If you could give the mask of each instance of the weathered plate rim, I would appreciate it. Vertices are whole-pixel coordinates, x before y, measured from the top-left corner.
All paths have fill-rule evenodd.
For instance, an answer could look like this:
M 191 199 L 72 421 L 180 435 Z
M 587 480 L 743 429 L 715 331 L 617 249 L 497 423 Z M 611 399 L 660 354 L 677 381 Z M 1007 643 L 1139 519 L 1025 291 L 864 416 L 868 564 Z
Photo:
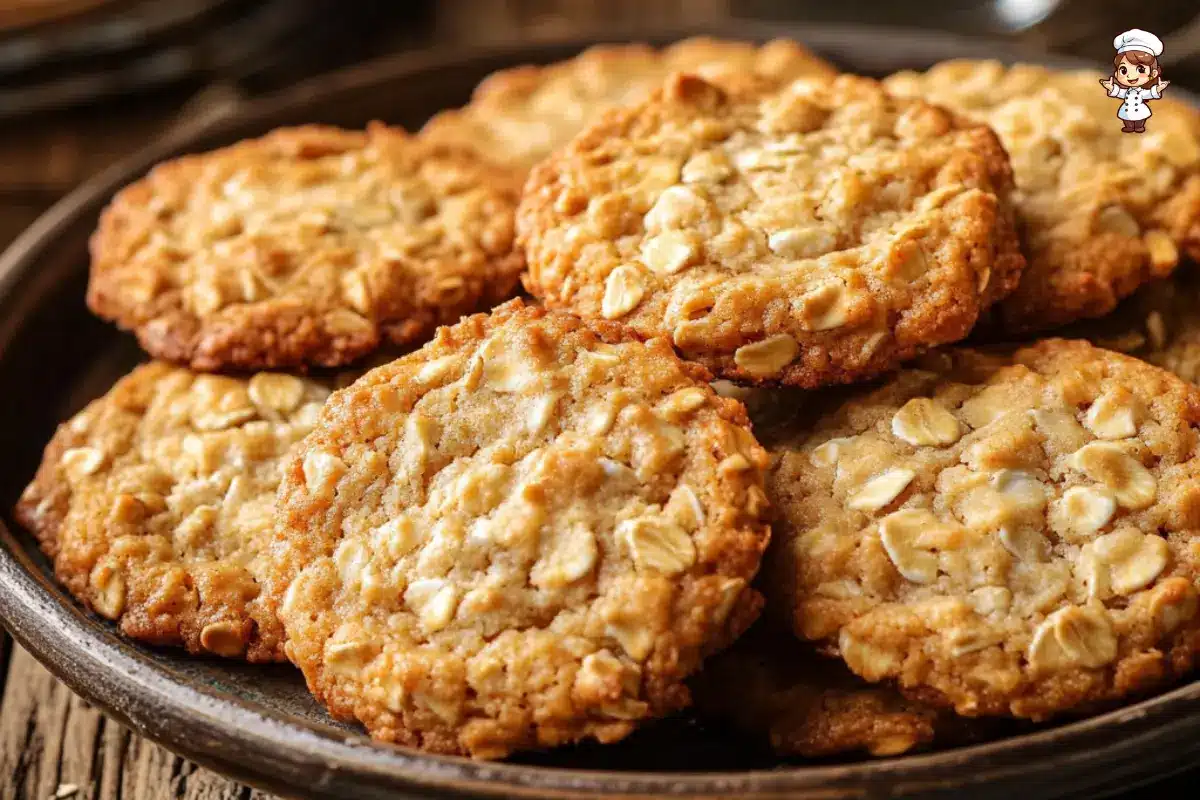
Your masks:
M 1012 786 L 1017 778 L 1029 781 L 1030 797 L 1055 796 L 1053 788 L 1033 783 L 1067 769 L 1076 776 L 1098 773 L 1121 762 L 1115 751 L 1147 754 L 1146 767 L 1179 768 L 1200 751 L 1200 686 L 1197 681 L 1116 711 L 1024 735 L 941 752 L 835 766 L 790 767 L 748 772 L 612 772 L 478 762 L 371 744 L 364 735 L 330 736 L 319 726 L 262 713 L 235 698 L 174 680 L 171 673 L 138 649 L 121 648 L 114 630 L 83 612 L 48 578 L 22 543 L 0 521 L 0 617 L 18 641 L 71 688 L 148 737 L 196 761 L 263 787 L 328 795 L 354 788 L 364 797 L 394 796 L 394 790 L 439 796 L 572 797 L 611 795 L 646 796 L 848 797 L 866 795 L 931 793 L 961 787 Z M 453 52 L 443 50 L 404 54 L 321 78 L 226 116 L 198 120 L 98 175 L 48 210 L 0 256 L 0 308 L 7 304 L 22 283 L 32 280 L 40 255 L 60 231 L 96 210 L 117 188 L 204 135 L 265 124 L 283 109 L 303 108 L 319 98 L 400 80 L 445 66 L 512 55 L 517 63 L 547 49 L 634 40 L 662 42 L 697 34 L 753 39 L 790 35 L 824 52 L 854 42 L 860 49 L 875 41 L 893 62 L 905 57 L 915 63 L 952 57 L 1026 58 L 1057 66 L 1090 66 L 1070 59 L 1048 58 L 988 41 L 931 32 L 851 26 L 731 22 L 723 26 L 666 31 L 605 32 L 603 36 L 526 42 Z M 0 353 L 23 323 L 21 316 L 0 317 Z M 1139 770 L 1129 778 L 1145 779 L 1151 770 Z M 1195 98 L 1180 90 L 1176 96 L 1196 104 Z

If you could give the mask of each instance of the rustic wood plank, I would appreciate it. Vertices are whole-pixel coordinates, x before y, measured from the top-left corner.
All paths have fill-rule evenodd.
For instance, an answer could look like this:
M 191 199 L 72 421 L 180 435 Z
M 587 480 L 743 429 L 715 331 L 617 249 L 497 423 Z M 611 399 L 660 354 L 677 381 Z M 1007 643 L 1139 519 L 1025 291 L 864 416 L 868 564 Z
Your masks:
M 3 712 L 0 716 L 0 775 L 6 776 L 0 796 L 5 800 L 28 797 L 45 797 L 54 793 L 58 785 L 58 750 L 54 740 L 60 738 L 62 726 L 61 716 L 63 699 L 56 691 L 56 683 L 45 671 L 29 670 L 32 659 L 19 648 L 12 655 L 3 698 Z
M 98 760 L 100 765 L 100 773 L 95 784 L 96 796 L 99 800 L 119 800 L 120 795 L 124 757 L 132 736 L 127 730 L 110 721 L 106 721 L 102 744 L 102 751 Z M 89 786 L 89 791 L 93 788 Z
M 185 800 L 246 800 L 251 794 L 251 790 L 217 775 L 205 769 L 189 765 L 190 770 L 186 775 L 183 782 L 183 790 L 181 797 Z
M 21 648 L 13 648 L 0 705 L 0 800 L 49 800 L 61 793 L 61 800 L 275 800 L 273 796 L 255 791 L 191 763 L 131 733 L 70 692 Z
M 62 740 L 59 785 L 74 785 L 80 788 L 70 800 L 95 800 L 99 789 L 98 774 L 103 764 L 102 760 L 106 729 L 108 722 L 105 717 L 79 698 L 72 696 L 68 708 L 69 713 Z
M 175 798 L 179 796 L 178 787 L 175 781 L 176 774 L 182 766 L 182 760 L 173 754 L 152 745 L 137 737 L 131 737 L 123 761 L 123 774 L 121 798 L 148 798 L 152 796 L 151 792 L 157 791 L 160 796 Z

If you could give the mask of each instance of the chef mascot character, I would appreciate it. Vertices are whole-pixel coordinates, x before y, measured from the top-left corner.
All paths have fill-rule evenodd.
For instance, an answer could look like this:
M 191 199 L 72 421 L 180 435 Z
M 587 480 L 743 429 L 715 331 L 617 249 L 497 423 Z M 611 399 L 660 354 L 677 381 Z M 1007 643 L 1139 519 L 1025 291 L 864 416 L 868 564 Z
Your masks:
M 1158 58 L 1163 52 L 1163 45 L 1158 37 L 1144 30 L 1132 29 L 1117 36 L 1114 41 L 1116 52 L 1113 77 L 1099 81 L 1108 92 L 1109 96 L 1124 100 L 1117 114 L 1123 122 L 1123 132 L 1141 133 L 1145 131 L 1146 121 L 1152 114 L 1147 101 L 1161 98 L 1170 81 L 1159 80 L 1160 73 Z

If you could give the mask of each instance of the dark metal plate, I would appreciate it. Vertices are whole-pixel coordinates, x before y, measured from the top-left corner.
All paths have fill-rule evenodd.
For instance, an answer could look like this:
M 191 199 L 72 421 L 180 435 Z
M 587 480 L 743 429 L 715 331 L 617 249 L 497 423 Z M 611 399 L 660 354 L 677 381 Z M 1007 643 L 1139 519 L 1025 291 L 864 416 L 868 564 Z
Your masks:
M 203 120 L 102 174 L 54 207 L 0 257 L 0 480 L 0 616 L 18 640 L 72 688 L 145 735 L 190 758 L 248 782 L 292 795 L 337 798 L 484 796 L 530 798 L 615 796 L 782 797 L 828 798 L 961 795 L 983 798 L 1093 796 L 1170 773 L 1200 760 L 1200 683 L 1189 684 L 1115 712 L 1050 728 L 1019 728 L 1014 735 L 984 744 L 882 761 L 827 763 L 780 762 L 755 743 L 686 716 L 657 723 L 612 747 L 585 745 L 493 765 L 371 744 L 358 730 L 332 721 L 309 697 L 298 675 L 287 667 L 261 668 L 185 657 L 178 652 L 140 647 L 120 638 L 111 626 L 85 613 L 54 584 L 31 539 L 13 525 L 8 510 L 32 474 L 55 424 L 104 391 L 141 357 L 131 339 L 90 316 L 84 305 L 88 236 L 111 193 L 165 157 L 221 145 L 283 125 L 316 122 L 358 126 L 376 118 L 414 128 L 439 109 L 463 103 L 477 80 L 498 67 L 567 57 L 591 42 L 528 44 L 473 53 L 404 55 L 320 80 L 226 118 Z M 708 34 L 741 38 L 798 37 L 848 70 L 875 75 L 953 57 L 1021 57 L 996 44 L 920 32 L 821 26 L 774 26 L 734 23 Z M 639 32 L 606 39 L 668 41 L 696 31 L 677 31 L 661 37 Z

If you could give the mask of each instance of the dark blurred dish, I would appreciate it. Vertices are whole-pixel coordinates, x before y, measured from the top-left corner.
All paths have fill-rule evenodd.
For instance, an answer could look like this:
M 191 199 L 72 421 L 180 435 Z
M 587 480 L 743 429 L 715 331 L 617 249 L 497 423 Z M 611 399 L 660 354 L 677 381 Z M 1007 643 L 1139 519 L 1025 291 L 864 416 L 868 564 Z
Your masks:
M 192 90 L 206 82 L 221 81 L 254 91 L 269 90 L 364 57 L 367 39 L 398 27 L 411 30 L 429 9 L 423 1 L 384 11 L 379 3 L 361 3 L 348 8 L 335 6 L 333 0 L 17 0 L 0 6 L 0 119 L 93 104 L 109 99 L 190 83 Z
M 15 0 L 0 5 L 0 32 L 36 25 L 58 22 L 105 5 L 113 5 L 121 0 Z

